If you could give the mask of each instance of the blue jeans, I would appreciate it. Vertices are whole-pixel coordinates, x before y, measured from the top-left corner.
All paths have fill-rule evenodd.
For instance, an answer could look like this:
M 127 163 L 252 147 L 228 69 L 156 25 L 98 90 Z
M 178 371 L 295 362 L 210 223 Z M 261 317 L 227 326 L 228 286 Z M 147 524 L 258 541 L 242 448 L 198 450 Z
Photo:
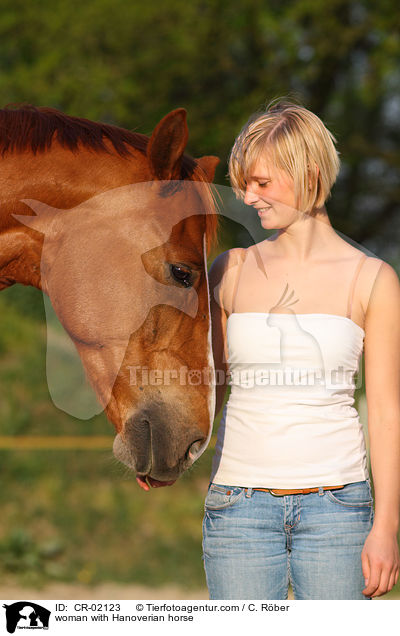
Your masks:
M 361 564 L 361 552 L 366 538 L 371 529 L 374 513 L 370 481 L 368 480 L 347 484 L 343 489 L 324 491 L 321 487 L 317 493 L 279 496 L 249 488 L 210 483 L 206 498 L 203 525 L 203 556 L 210 599 L 286 599 L 290 581 L 295 599 L 367 599 L 361 592 L 365 587 Z

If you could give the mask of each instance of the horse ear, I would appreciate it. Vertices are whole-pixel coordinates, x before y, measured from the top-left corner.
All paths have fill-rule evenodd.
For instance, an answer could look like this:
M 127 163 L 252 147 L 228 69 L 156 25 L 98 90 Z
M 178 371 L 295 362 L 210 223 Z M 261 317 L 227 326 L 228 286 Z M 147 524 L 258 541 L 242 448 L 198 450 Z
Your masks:
M 207 179 L 207 182 L 211 183 L 214 178 L 216 168 L 221 159 L 215 156 L 202 156 L 204 157 L 197 158 L 196 161 L 205 174 Z
M 186 122 L 186 109 L 180 108 L 171 112 L 160 121 L 154 130 L 147 147 L 147 155 L 152 173 L 158 180 L 178 180 L 180 177 L 180 173 L 182 157 L 187 144 L 188 136 L 188 128 Z

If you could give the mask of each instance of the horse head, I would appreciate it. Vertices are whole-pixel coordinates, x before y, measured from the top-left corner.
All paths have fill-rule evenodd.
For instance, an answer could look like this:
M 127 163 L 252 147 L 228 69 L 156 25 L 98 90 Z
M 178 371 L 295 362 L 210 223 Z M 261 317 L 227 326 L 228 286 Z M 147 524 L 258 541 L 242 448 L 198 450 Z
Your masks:
M 174 480 L 195 461 L 205 449 L 211 434 L 214 412 L 214 371 L 211 345 L 207 266 L 208 223 L 215 211 L 208 181 L 212 181 L 217 159 L 210 156 L 197 160 L 199 179 L 180 179 L 181 163 L 187 140 L 187 128 L 183 110 L 179 109 L 165 117 L 157 126 L 147 146 L 146 164 L 138 181 L 102 192 L 69 209 L 60 209 L 37 200 L 23 199 L 36 215 L 13 215 L 23 224 L 44 234 L 41 262 L 41 287 L 48 296 L 60 322 L 75 345 L 88 379 L 117 433 L 114 445 L 114 455 L 142 477 L 164 482 Z

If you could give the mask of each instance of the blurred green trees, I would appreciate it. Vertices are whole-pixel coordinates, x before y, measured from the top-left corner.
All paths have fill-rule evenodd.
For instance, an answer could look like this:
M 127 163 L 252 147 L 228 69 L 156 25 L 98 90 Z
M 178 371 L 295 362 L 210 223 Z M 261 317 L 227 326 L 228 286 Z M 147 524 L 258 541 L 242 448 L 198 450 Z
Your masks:
M 226 159 L 235 136 L 250 114 L 275 97 L 283 95 L 294 97 L 316 112 L 337 136 L 343 164 L 342 172 L 329 207 L 335 227 L 393 262 L 398 262 L 400 180 L 399 129 L 400 109 L 400 14 L 394 0 L 268 0 L 190 0 L 154 1 L 150 3 L 121 0 L 89 0 L 83 4 L 75 0 L 31 2 L 27 0 L 0 0 L 0 103 L 21 102 L 54 106 L 71 114 L 109 122 L 149 134 L 160 118 L 171 109 L 180 106 L 187 107 L 190 131 L 189 152 L 194 155 L 217 154 L 223 160 L 216 176 L 219 184 L 226 184 Z
M 69 114 L 112 123 L 148 134 L 167 111 L 180 106 L 187 108 L 190 136 L 188 150 L 191 155 L 215 154 L 221 158 L 215 182 L 226 186 L 227 157 L 234 139 L 249 115 L 277 96 L 294 97 L 319 115 L 337 138 L 343 167 L 328 208 L 334 227 L 400 268 L 400 125 L 400 13 L 394 0 L 177 0 L 144 2 L 137 0 L 40 0 L 0 0 L 0 105 L 23 102 L 59 108 Z M 16 573 L 17 565 L 30 583 L 55 578 L 92 582 L 110 578 L 158 583 L 173 580 L 195 585 L 204 584 L 201 556 L 201 505 L 209 476 L 210 450 L 174 488 L 151 493 L 151 499 L 136 488 L 131 476 L 122 484 L 121 468 L 111 464 L 111 448 L 108 455 L 2 452 L 3 522 L 0 532 L 0 570 L 3 577 Z M 103 415 L 87 423 L 75 420 L 56 410 L 49 399 L 45 377 L 45 332 L 43 306 L 39 291 L 14 287 L 0 294 L 0 409 L 2 434 L 113 433 Z M 239 224 L 225 222 L 221 245 L 225 249 L 244 240 Z M 26 504 L 29 487 L 36 493 Z

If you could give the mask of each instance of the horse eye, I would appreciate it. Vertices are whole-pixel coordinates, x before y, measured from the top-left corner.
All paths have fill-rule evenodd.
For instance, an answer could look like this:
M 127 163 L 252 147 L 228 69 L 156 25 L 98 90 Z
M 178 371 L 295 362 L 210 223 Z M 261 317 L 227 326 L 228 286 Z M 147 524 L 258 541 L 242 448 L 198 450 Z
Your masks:
M 193 282 L 191 278 L 191 271 L 184 268 L 184 267 L 176 265 L 170 265 L 170 270 L 175 280 L 186 287 L 192 286 Z

